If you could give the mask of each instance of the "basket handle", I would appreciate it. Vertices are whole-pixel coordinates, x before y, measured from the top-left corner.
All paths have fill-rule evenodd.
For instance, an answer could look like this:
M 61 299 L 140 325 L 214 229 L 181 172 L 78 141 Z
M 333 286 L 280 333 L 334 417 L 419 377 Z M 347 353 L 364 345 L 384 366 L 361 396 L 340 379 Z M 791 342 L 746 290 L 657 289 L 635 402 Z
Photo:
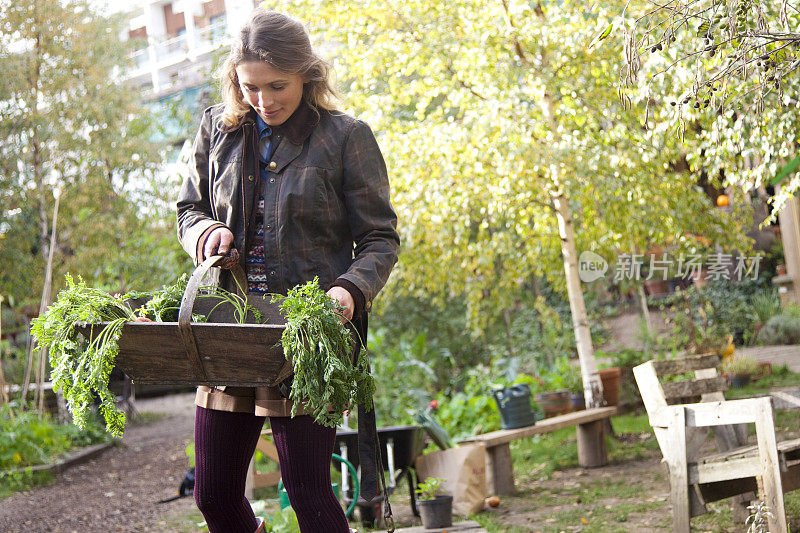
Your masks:
M 182 299 L 178 317 L 178 326 L 186 353 L 188 359 L 197 377 L 204 381 L 208 381 L 207 374 L 200 358 L 194 334 L 191 325 L 191 313 L 202 281 L 209 269 L 226 257 L 221 255 L 216 255 L 208 258 L 196 267 L 189 280 Z M 237 263 L 231 270 L 236 279 L 241 291 L 246 291 L 247 281 L 241 265 Z

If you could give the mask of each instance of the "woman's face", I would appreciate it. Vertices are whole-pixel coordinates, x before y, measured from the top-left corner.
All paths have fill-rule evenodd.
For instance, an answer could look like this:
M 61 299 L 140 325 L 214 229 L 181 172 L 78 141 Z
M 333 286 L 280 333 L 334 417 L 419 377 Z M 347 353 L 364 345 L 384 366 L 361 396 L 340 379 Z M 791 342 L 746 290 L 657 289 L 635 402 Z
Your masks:
M 268 125 L 275 126 L 283 124 L 294 112 L 299 107 L 303 94 L 303 77 L 298 74 L 285 74 L 274 69 L 262 61 L 246 61 L 235 67 L 243 97 L 250 104 Z

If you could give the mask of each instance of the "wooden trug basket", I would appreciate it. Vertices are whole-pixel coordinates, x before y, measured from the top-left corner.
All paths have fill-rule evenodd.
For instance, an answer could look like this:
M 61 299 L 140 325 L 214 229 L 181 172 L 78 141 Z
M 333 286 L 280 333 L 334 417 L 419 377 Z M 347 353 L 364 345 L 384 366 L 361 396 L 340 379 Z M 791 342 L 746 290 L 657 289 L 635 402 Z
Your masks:
M 285 359 L 282 348 L 278 343 L 286 327 L 278 306 L 259 298 L 249 298 L 248 303 L 263 312 L 268 324 L 233 324 L 232 309 L 219 307 L 209 315 L 219 300 L 201 299 L 195 304 L 197 293 L 206 274 L 222 257 L 215 256 L 206 260 L 195 269 L 189 281 L 183 297 L 177 322 L 130 322 L 125 324 L 118 342 L 119 350 L 115 364 L 135 382 L 145 384 L 259 386 L 275 386 L 292 374 L 292 364 Z M 190 323 L 192 312 L 207 314 L 209 323 Z M 247 286 L 242 268 L 238 265 L 232 270 L 242 288 Z M 92 330 L 95 335 L 103 330 L 97 324 Z

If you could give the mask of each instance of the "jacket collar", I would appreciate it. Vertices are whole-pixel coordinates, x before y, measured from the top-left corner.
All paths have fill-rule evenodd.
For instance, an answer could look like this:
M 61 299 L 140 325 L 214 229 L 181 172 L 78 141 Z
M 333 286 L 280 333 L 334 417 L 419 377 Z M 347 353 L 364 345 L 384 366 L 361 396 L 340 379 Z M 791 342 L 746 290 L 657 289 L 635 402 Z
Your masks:
M 273 128 L 273 132 L 278 132 L 285 135 L 293 144 L 302 145 L 311 134 L 314 128 L 320 122 L 320 113 L 312 110 L 304 98 L 296 111 L 282 124 Z M 248 123 L 256 124 L 256 114 L 255 110 L 251 108 L 240 120 L 237 124 L 231 127 L 227 127 L 223 125 L 220 129 L 223 133 L 230 133 L 242 127 Z

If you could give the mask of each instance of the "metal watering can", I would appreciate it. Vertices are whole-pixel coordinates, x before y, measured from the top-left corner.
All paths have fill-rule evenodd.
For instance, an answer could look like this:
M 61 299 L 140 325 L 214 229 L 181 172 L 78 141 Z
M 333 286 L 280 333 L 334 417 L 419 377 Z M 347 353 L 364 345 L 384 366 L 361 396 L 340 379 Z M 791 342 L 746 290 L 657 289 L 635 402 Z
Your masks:
M 513 429 L 527 426 L 534 425 L 536 420 L 535 415 L 531 408 L 530 402 L 531 394 L 528 384 L 517 384 L 501 389 L 495 389 L 492 393 L 500 411 L 502 428 L 505 429 Z

